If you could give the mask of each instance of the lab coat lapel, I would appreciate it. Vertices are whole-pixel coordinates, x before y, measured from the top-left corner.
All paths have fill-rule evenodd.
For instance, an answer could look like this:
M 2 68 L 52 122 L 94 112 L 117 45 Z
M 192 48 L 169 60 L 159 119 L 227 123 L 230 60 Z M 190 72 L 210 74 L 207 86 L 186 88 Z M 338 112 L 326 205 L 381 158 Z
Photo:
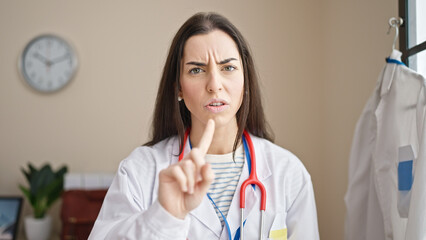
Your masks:
M 236 232 L 240 228 L 241 218 L 240 199 L 241 185 L 249 176 L 248 164 L 245 162 L 232 202 L 229 210 L 227 219 L 228 221 L 232 236 L 235 236 Z M 264 151 L 262 151 L 258 148 L 261 148 L 260 143 L 255 137 L 250 134 L 255 149 L 257 170 L 258 179 L 263 183 L 267 192 L 269 187 L 265 184 L 265 180 L 272 175 Z M 259 211 L 261 210 L 253 207 L 260 206 L 260 192 L 257 186 L 255 191 L 252 186 L 248 185 L 246 189 L 246 205 L 244 211 L 244 222 L 250 217 L 252 211 Z M 226 239 L 227 232 L 225 229 L 222 233 L 221 239 Z
M 190 212 L 190 215 L 197 219 L 204 225 L 214 233 L 218 238 L 222 230 L 221 224 L 219 219 L 217 216 L 213 206 L 211 204 L 209 199 L 205 195 L 203 200 L 197 208 Z M 179 148 L 179 142 L 177 139 L 174 145 L 173 150 L 172 164 L 178 162 Z M 185 157 L 191 150 L 189 140 L 188 138 L 185 146 L 184 153 Z
M 241 185 L 249 176 L 248 166 L 246 162 L 245 162 L 234 196 L 232 201 L 230 207 L 227 218 L 229 226 L 231 231 L 231 235 L 234 236 L 236 231 L 240 226 L 241 218 L 240 199 Z M 248 186 L 246 190 L 246 204 L 244 212 L 244 217 L 246 220 L 257 201 L 258 201 L 257 196 L 252 187 Z M 224 239 L 223 235 L 227 236 L 227 230 L 222 232 L 222 235 L 221 239 Z
M 190 214 L 201 222 L 209 229 L 215 234 L 219 237 L 221 233 L 222 229 L 221 223 L 210 201 L 207 196 L 204 196 L 202 203 L 195 209 L 194 210 L 190 212 Z

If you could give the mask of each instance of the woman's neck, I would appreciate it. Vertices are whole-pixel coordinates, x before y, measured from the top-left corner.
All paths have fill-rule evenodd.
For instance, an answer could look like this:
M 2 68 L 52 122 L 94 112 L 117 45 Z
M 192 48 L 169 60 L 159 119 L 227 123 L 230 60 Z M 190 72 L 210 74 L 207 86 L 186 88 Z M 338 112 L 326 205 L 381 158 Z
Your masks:
M 216 125 L 214 135 L 209 149 L 207 153 L 210 154 L 224 154 L 232 152 L 236 135 L 238 130 L 238 127 L 235 121 L 235 124 L 229 124 L 225 126 L 220 126 Z M 201 138 L 205 128 L 205 124 L 193 124 L 190 134 L 190 138 L 192 146 L 197 146 Z

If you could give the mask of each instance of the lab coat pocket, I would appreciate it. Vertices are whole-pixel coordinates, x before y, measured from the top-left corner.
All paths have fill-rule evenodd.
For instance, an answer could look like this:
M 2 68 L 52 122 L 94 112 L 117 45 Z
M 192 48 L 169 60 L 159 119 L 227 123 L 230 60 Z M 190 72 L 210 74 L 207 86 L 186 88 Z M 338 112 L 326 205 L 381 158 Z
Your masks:
M 399 214 L 401 218 L 408 218 L 408 214 L 410 205 L 411 197 L 411 189 L 413 181 L 413 167 L 414 153 L 411 145 L 407 145 L 399 148 L 399 160 L 397 172 L 398 178 L 398 194 L 397 205 Z
M 277 213 L 277 214 L 274 219 L 273 223 L 268 236 L 268 239 L 273 240 L 287 240 L 287 235 L 286 218 L 286 214 L 284 213 Z

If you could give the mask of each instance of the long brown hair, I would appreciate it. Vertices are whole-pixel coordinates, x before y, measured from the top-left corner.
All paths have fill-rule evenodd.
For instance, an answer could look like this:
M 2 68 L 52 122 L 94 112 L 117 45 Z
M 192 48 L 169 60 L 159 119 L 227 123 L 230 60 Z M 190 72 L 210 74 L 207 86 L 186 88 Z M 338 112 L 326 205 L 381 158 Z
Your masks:
M 242 104 L 236 115 L 238 129 L 233 148 L 234 152 L 242 136 L 243 130 L 246 129 L 253 135 L 273 141 L 273 136 L 265 119 L 261 99 L 260 90 L 258 84 L 258 76 L 255 70 L 254 63 L 248 45 L 243 37 L 236 27 L 227 18 L 215 13 L 197 13 L 190 18 L 184 23 L 175 36 L 170 47 L 167 59 L 164 67 L 160 85 L 158 90 L 152 126 L 152 136 L 151 140 L 143 145 L 151 146 L 171 136 L 179 135 L 180 143 L 184 142 L 184 135 L 185 129 L 191 126 L 191 116 L 190 112 L 186 107 L 184 101 L 177 101 L 179 90 L 180 92 L 180 70 L 184 47 L 187 40 L 192 36 L 200 34 L 206 34 L 217 29 L 227 33 L 235 42 L 242 60 L 244 75 L 244 88 Z M 183 149 L 181 143 L 180 153 Z

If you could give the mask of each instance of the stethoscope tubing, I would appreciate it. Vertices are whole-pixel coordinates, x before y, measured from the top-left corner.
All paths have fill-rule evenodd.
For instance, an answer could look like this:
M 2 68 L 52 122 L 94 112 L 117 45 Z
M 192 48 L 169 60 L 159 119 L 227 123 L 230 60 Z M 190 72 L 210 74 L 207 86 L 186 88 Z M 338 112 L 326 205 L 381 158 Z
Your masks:
M 261 226 L 260 232 L 259 239 L 263 239 L 262 233 L 263 231 L 264 213 L 266 209 L 266 190 L 264 186 L 258 179 L 256 171 L 256 159 L 254 147 L 252 140 L 248 132 L 244 129 L 243 136 L 244 136 L 243 141 L 244 147 L 248 146 L 247 148 L 249 152 L 247 155 L 247 159 L 249 166 L 249 170 L 250 174 L 248 178 L 242 183 L 240 191 L 240 201 L 241 217 L 240 234 L 241 240 L 245 239 L 244 238 L 243 230 L 244 226 L 244 222 L 245 196 L 247 186 L 252 185 L 257 185 L 261 193 L 261 202 L 260 206 L 261 214 Z M 185 145 L 187 141 L 189 135 L 190 129 L 188 128 L 185 132 L 183 145 L 181 149 L 182 151 L 179 156 L 179 162 L 183 159 Z M 230 232 L 229 226 L 225 217 L 221 213 L 223 218 L 226 223 L 229 237 L 229 239 L 233 239 Z M 212 200 L 208 194 L 209 199 L 215 204 L 213 200 Z M 234 240 L 239 239 L 236 235 Z
M 241 240 L 245 239 L 244 238 L 243 230 L 244 226 L 244 219 L 245 199 L 245 195 L 246 189 L 248 185 L 253 184 L 258 186 L 261 193 L 261 203 L 260 207 L 261 213 L 261 227 L 259 239 L 263 239 L 262 233 L 263 231 L 264 214 L 266 207 L 266 190 L 264 186 L 258 179 L 256 171 L 256 157 L 254 148 L 253 143 L 250 136 L 246 130 L 244 130 L 243 134 L 248 145 L 248 148 L 250 152 L 251 165 L 251 169 L 250 173 L 249 178 L 244 181 L 241 186 L 240 193 L 240 199 L 241 217 L 240 230 Z

